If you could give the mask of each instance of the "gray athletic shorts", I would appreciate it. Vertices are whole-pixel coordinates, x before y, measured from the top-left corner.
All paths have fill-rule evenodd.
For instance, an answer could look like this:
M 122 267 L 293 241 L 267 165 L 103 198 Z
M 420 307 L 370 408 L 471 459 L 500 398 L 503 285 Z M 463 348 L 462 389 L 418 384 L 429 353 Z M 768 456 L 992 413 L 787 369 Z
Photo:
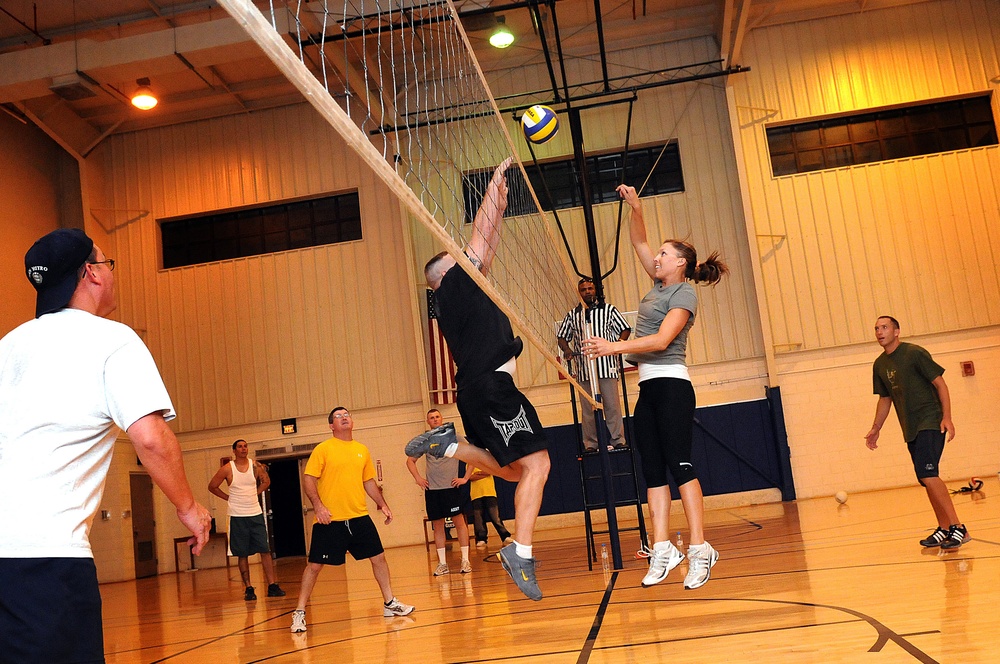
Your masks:
M 229 544 L 232 555 L 239 557 L 248 557 L 253 554 L 270 552 L 263 514 L 249 517 L 230 517 L 229 524 Z

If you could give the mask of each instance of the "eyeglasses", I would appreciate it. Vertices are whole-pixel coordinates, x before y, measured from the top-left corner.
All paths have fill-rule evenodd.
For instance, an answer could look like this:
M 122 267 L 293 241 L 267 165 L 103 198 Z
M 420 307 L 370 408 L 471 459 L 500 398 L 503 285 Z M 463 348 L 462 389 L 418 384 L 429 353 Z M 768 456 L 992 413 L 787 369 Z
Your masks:
M 107 264 L 110 271 L 114 271 L 115 267 L 115 259 L 107 259 L 103 261 L 89 261 L 88 264 L 94 265 L 103 264 Z
M 333 418 L 336 419 L 347 419 L 351 417 L 350 413 L 348 412 L 342 412 L 344 411 L 334 414 Z

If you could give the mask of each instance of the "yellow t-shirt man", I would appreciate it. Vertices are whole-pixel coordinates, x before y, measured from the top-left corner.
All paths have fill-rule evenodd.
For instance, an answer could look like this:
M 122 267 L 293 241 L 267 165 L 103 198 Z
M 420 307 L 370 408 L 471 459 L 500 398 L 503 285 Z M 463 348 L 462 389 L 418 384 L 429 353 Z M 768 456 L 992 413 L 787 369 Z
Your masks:
M 476 500 L 476 499 L 489 496 L 496 497 L 495 483 L 492 474 L 488 477 L 470 482 L 470 500 Z M 470 472 L 470 476 L 480 471 L 477 468 L 473 467 Z
M 377 477 L 368 448 L 355 440 L 345 441 L 335 438 L 329 438 L 318 445 L 313 450 L 306 464 L 304 473 L 317 478 L 317 488 L 320 499 L 329 511 L 332 521 L 344 521 L 369 514 L 364 482 Z

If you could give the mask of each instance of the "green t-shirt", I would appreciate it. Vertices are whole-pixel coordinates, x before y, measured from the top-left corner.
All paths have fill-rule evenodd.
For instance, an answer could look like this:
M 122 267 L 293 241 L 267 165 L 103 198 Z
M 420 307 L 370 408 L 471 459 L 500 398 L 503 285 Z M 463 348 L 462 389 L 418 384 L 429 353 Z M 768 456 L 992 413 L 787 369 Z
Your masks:
M 873 391 L 881 397 L 891 397 L 906 442 L 912 442 L 921 430 L 939 431 L 943 413 L 937 391 L 931 382 L 944 373 L 944 369 L 934 361 L 929 353 L 923 348 L 909 343 L 902 342 L 890 355 L 884 352 L 875 360 L 873 367 Z

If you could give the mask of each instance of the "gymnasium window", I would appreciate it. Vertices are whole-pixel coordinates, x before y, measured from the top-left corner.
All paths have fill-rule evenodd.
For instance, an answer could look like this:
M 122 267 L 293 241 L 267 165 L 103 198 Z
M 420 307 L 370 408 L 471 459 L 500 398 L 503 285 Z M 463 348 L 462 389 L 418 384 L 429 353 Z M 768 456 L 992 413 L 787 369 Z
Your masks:
M 162 220 L 160 224 L 164 268 L 170 268 L 363 239 L 358 192 L 242 209 L 216 212 Z
M 592 204 L 618 201 L 616 187 L 623 181 L 638 188 L 653 170 L 642 196 L 685 191 L 677 140 L 672 140 L 667 143 L 630 149 L 628 155 L 628 166 L 623 180 L 622 171 L 625 149 L 592 154 L 586 157 Z M 540 161 L 537 169 L 531 162 L 524 162 L 530 182 L 543 208 L 548 211 L 583 206 L 574 158 Z M 463 177 L 463 190 L 465 201 L 466 223 L 471 223 L 482 199 L 482 195 L 493 172 L 493 168 L 465 173 Z M 508 170 L 508 206 L 505 217 L 534 213 L 533 204 L 519 169 Z
M 991 92 L 966 98 L 930 102 L 870 111 L 863 113 L 767 127 L 766 133 L 773 175 L 778 176 L 917 156 L 998 144 L 997 128 L 991 105 Z

